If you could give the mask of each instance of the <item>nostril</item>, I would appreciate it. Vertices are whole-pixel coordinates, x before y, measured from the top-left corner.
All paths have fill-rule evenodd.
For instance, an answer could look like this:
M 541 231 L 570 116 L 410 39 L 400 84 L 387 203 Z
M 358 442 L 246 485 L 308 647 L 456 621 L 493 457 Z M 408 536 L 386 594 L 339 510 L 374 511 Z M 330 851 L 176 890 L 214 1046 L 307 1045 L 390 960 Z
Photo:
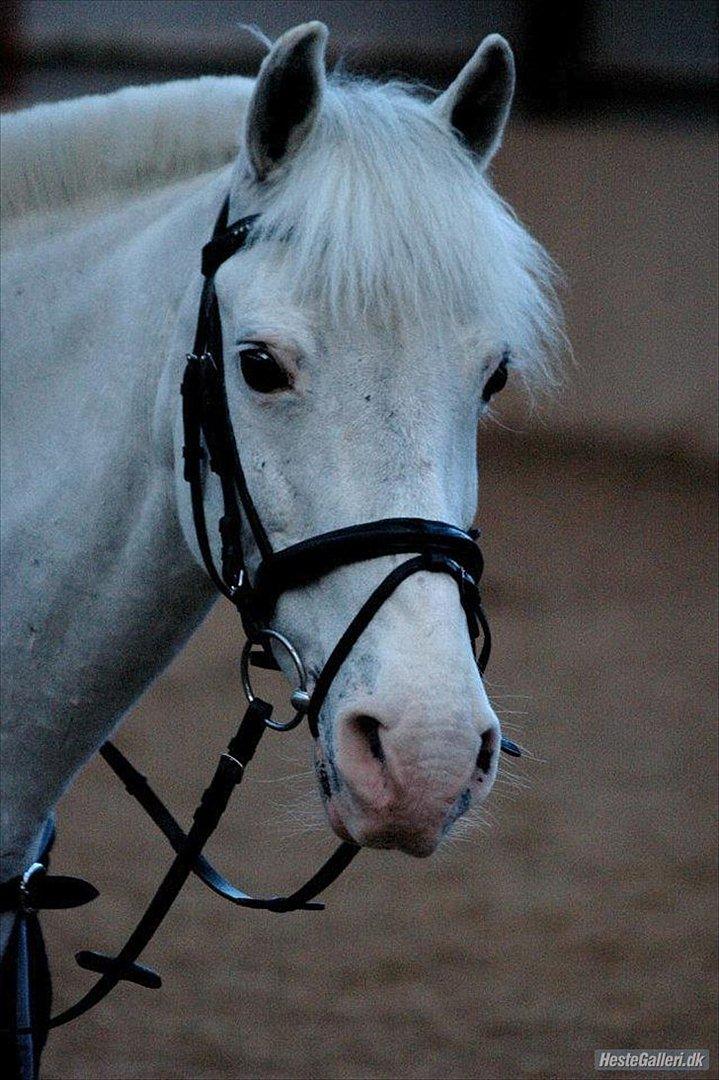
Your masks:
M 485 774 L 489 772 L 491 766 L 495 742 L 493 730 L 491 728 L 482 733 L 480 749 L 476 761 L 476 766 L 479 771 Z
M 385 754 L 382 745 L 379 730 L 381 726 L 379 722 L 374 718 L 368 715 L 361 715 L 355 718 L 355 725 L 357 730 L 366 741 L 372 755 L 376 759 L 381 763 L 385 763 Z

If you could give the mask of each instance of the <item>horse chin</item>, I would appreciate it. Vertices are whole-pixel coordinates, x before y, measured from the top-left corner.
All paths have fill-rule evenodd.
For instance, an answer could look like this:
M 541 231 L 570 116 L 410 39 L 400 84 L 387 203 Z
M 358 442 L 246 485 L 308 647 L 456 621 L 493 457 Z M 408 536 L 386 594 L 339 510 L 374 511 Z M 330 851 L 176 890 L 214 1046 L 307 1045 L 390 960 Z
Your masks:
M 341 840 L 356 843 L 357 842 L 345 825 L 334 799 L 329 799 L 325 804 L 325 809 L 329 823 L 333 831 Z
M 383 836 L 370 838 L 363 846 L 383 850 L 396 850 L 411 857 L 421 859 L 427 858 L 435 852 L 441 840 L 441 834 L 437 833 L 435 837 L 429 837 L 425 835 L 395 834 L 389 832 Z
M 396 850 L 416 858 L 426 858 L 433 854 L 443 838 L 444 830 L 438 829 L 432 832 L 413 831 L 390 827 L 379 830 L 363 830 L 360 826 L 350 830 L 344 820 L 335 798 L 325 801 L 325 809 L 329 823 L 333 831 L 341 840 L 351 842 L 361 847 L 382 850 Z

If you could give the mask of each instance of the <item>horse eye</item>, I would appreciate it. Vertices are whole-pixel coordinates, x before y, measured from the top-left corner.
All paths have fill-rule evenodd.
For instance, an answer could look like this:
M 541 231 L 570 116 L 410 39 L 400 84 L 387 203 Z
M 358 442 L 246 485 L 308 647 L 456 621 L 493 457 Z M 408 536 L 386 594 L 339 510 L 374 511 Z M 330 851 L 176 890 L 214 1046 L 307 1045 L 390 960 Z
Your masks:
M 256 344 L 240 349 L 240 364 L 243 377 L 248 386 L 257 392 L 266 394 L 286 389 L 290 386 L 290 379 L 287 372 L 278 362 L 264 345 Z
M 508 377 L 507 369 L 510 358 L 508 353 L 505 353 L 502 358 L 499 364 L 485 385 L 482 395 L 482 400 L 487 403 L 492 396 L 502 390 L 506 384 Z

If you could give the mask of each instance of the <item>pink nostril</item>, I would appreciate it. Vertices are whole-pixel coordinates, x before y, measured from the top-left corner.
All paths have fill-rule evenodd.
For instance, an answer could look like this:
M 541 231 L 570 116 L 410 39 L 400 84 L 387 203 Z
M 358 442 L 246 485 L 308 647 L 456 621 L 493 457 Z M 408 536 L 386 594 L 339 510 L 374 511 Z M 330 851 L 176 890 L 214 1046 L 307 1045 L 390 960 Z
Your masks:
M 476 768 L 483 774 L 487 774 L 490 770 L 495 751 L 497 741 L 495 728 L 491 727 L 486 730 L 482 733 L 480 749 L 476 761 Z
M 354 721 L 354 725 L 356 730 L 366 743 L 373 757 L 381 763 L 385 763 L 385 754 L 381 742 L 380 731 L 381 725 L 379 721 L 369 715 L 363 714 L 356 717 Z

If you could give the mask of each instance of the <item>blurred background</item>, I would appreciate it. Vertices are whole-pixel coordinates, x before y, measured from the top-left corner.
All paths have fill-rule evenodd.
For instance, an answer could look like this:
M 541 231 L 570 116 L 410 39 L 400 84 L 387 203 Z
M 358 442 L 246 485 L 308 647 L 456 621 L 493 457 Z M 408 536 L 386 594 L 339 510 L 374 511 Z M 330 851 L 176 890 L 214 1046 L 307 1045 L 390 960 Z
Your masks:
M 192 883 L 146 958 L 167 978 L 160 993 L 121 988 L 105 1006 L 51 1038 L 44 1065 L 47 1077 L 591 1077 L 595 1047 L 716 1047 L 716 736 L 717 162 L 716 129 L 717 7 L 711 0 L 483 0 L 336 0 L 85 0 L 5 0 L 3 106 L 9 108 L 201 73 L 255 74 L 263 51 L 238 25 L 253 22 L 270 36 L 311 17 L 331 26 L 330 60 L 353 72 L 416 78 L 443 88 L 487 32 L 501 31 L 516 50 L 519 78 L 515 112 L 493 172 L 496 186 L 564 270 L 567 329 L 575 357 L 556 396 L 534 402 L 509 389 L 494 420 L 480 431 L 481 520 L 488 571 L 485 592 L 496 641 L 489 686 L 508 733 L 530 748 L 531 756 L 503 771 L 483 828 L 422 863 L 387 854 L 364 853 L 332 891 L 324 915 L 242 915 Z M 69 958 L 78 947 L 116 949 L 166 864 L 166 854 L 117 785 L 93 762 L 62 805 L 55 868 L 88 875 L 103 891 L 100 901 L 76 915 L 47 916 L 59 1005 L 87 984 Z M 220 606 L 127 722 L 119 740 L 167 790 L 172 807 L 188 814 L 241 705 L 236 663 L 241 642 L 231 611 Z M 326 829 L 306 825 L 314 798 L 306 731 L 272 741 L 212 851 L 221 867 L 253 888 L 284 889 L 332 847 Z

